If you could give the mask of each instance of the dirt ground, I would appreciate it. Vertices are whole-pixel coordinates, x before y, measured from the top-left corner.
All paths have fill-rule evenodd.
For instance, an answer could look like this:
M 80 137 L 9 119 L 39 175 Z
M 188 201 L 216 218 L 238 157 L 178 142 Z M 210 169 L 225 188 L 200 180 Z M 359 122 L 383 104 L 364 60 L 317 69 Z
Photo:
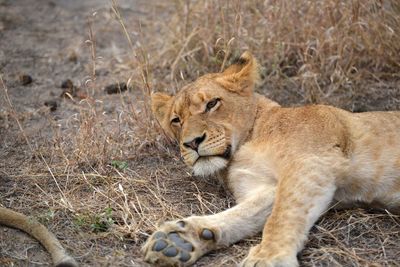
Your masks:
M 175 147 L 164 140 L 156 126 L 130 117 L 141 116 L 147 112 L 139 81 L 133 81 L 128 91 L 121 94 L 108 94 L 103 90 L 106 86 L 140 77 L 132 68 L 131 48 L 111 8 L 111 2 L 104 0 L 42 0 L 38 1 L 18 0 L 0 0 L 0 70 L 5 86 L 0 85 L 0 204 L 37 218 L 51 230 L 82 266 L 146 266 L 141 259 L 140 247 L 159 222 L 196 214 L 211 214 L 234 205 L 233 199 L 216 182 L 192 177 L 180 159 Z M 381 210 L 358 210 L 330 211 L 322 217 L 313 229 L 305 249 L 299 257 L 302 266 L 400 266 L 400 217 Z M 119 10 L 130 29 L 134 46 L 146 46 L 146 53 L 155 54 L 159 48 L 151 40 L 156 37 L 162 39 L 165 33 L 156 25 L 168 23 L 169 9 L 161 8 L 156 1 L 126 1 L 119 1 Z M 367 89 L 351 95 L 337 93 L 326 102 L 354 111 L 383 110 L 400 110 L 400 82 L 395 79 L 385 82 L 364 83 Z M 35 240 L 17 230 L 0 227 L 0 266 L 47 266 L 50 262 L 49 256 Z M 216 251 L 202 258 L 195 266 L 234 266 L 244 258 L 249 248 L 260 240 L 260 235 L 227 248 Z M 258 90 L 284 105 L 300 105 L 308 102 L 295 90 L 279 90 L 265 84 Z M 60 85 L 69 78 L 79 90 L 66 95 Z M 170 72 L 161 67 L 153 69 L 155 80 L 165 78 Z M 29 75 L 33 82 L 23 85 L 22 75 Z M 162 90 L 163 83 L 153 82 L 155 90 Z M 178 82 L 175 87 L 170 92 L 180 87 Z

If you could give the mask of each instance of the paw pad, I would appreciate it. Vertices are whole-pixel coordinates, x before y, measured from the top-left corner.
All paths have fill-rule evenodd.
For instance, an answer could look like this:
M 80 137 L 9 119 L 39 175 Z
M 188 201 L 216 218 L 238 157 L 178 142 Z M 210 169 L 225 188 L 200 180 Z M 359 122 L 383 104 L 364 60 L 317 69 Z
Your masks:
M 159 232 L 161 231 L 154 233 L 153 236 L 154 239 L 158 239 L 167 238 L 166 234 L 163 232 Z
M 157 240 L 154 245 L 153 248 L 154 251 L 160 251 L 167 247 L 168 243 L 166 241 L 162 240 Z
M 179 252 L 177 248 L 172 246 L 171 246 L 167 248 L 163 251 L 163 254 L 168 257 L 175 257 Z
M 211 230 L 207 229 L 203 229 L 201 233 L 201 237 L 206 240 L 213 240 L 214 238 L 214 234 Z
M 191 243 L 188 242 L 182 238 L 177 233 L 173 232 L 168 235 L 169 240 L 171 240 L 174 244 L 175 245 L 184 250 L 189 251 L 193 251 L 193 247 Z
M 167 234 L 163 232 L 156 232 L 153 236 L 154 242 L 155 240 L 152 250 L 156 252 L 160 252 L 167 257 L 174 257 L 179 256 L 179 261 L 184 262 L 189 261 L 191 257 L 190 253 L 195 249 L 192 244 L 183 238 L 176 232 L 171 232 Z
M 190 254 L 184 251 L 181 251 L 180 257 L 179 260 L 183 262 L 187 262 L 190 258 L 191 257 Z

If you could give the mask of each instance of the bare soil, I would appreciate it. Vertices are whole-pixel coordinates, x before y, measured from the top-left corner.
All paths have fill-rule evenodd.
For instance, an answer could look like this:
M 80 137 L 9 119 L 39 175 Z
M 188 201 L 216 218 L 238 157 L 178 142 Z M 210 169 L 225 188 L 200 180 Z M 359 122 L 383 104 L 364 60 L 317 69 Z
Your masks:
M 216 213 L 235 204 L 228 193 L 214 181 L 193 177 L 181 161 L 175 146 L 166 140 L 156 123 L 145 124 L 149 118 L 139 72 L 135 66 L 141 62 L 132 57 L 132 50 L 112 9 L 111 3 L 105 0 L 44 0 L 38 1 L 16 0 L 0 0 L 0 70 L 5 86 L 0 83 L 0 205 L 22 212 L 39 220 L 55 233 L 70 253 L 83 266 L 146 266 L 141 259 L 140 247 L 157 225 L 163 221 L 193 215 Z M 302 266 L 400 266 L 400 217 L 383 210 L 357 210 L 328 211 L 313 228 L 305 250 L 298 256 Z M 118 7 L 135 47 L 144 47 L 149 55 L 155 55 L 168 32 L 159 25 L 167 25 L 173 8 L 154 1 L 127 1 L 119 1 Z M 362 81 L 357 90 L 344 91 L 340 90 L 325 98 L 320 98 L 317 102 L 332 104 L 353 111 L 384 110 L 400 110 L 400 81 L 396 77 L 384 81 L 376 80 Z M 50 257 L 35 240 L 16 230 L 0 226 L 0 266 L 50 266 Z M 242 260 L 251 246 L 260 241 L 260 235 L 206 255 L 194 266 L 234 266 Z M 282 88 L 265 82 L 258 90 L 287 107 L 311 102 L 295 84 L 284 81 Z M 152 69 L 151 83 L 155 90 L 175 91 L 185 81 L 171 82 L 172 88 L 163 88 L 171 69 L 161 64 Z M 107 85 L 129 81 L 128 91 L 108 95 L 104 90 Z M 80 93 L 70 92 L 66 95 L 60 85 L 69 78 Z M 189 79 L 203 72 L 183 74 Z M 29 75 L 33 81 L 21 80 L 21 75 Z M 151 58 L 160 62 L 163 56 Z

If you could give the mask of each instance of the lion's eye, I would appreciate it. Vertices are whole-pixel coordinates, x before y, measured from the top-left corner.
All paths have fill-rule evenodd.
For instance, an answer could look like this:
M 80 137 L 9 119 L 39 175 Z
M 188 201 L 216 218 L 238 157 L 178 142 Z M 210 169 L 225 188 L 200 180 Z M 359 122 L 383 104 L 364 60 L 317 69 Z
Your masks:
M 180 123 L 180 121 L 179 117 L 177 117 L 171 120 L 171 124 L 172 124 Z
M 219 98 L 216 98 L 208 102 L 206 108 L 206 112 L 211 110 L 211 109 L 215 107 L 220 100 Z

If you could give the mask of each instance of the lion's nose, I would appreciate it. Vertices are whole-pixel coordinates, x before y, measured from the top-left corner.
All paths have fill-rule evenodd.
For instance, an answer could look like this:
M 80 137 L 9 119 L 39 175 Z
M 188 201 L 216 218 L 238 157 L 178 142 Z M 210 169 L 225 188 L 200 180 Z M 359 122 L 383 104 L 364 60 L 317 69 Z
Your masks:
M 197 152 L 199 145 L 205 140 L 206 136 L 206 134 L 203 134 L 202 136 L 194 138 L 194 139 L 188 142 L 183 143 L 184 146 L 192 149 L 196 151 Z

